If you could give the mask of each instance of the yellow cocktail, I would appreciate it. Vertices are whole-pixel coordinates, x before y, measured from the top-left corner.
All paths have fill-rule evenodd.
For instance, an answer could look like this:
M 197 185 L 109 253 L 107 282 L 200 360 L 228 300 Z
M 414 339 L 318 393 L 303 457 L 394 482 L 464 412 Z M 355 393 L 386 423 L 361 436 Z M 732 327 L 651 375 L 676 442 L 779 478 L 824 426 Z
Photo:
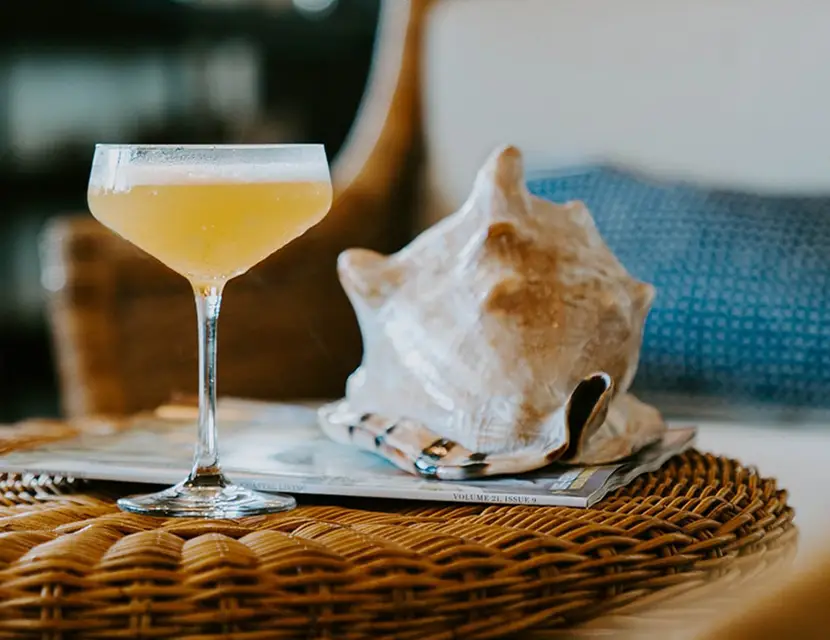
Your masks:
M 88 201 L 92 215 L 113 231 L 187 278 L 192 284 L 196 298 L 200 341 L 200 391 L 198 439 L 192 472 L 182 483 L 158 493 L 118 500 L 122 509 L 143 514 L 168 516 L 235 517 L 285 510 L 296 506 L 293 497 L 261 493 L 227 482 L 219 463 L 216 427 L 216 329 L 223 288 L 227 281 L 242 274 L 323 219 L 331 205 L 332 190 L 324 148 L 318 145 L 185 146 L 97 145 L 89 184 Z
M 95 188 L 90 190 L 88 200 L 93 215 L 105 225 L 195 284 L 207 285 L 232 278 L 241 274 L 304 232 L 324 217 L 331 203 L 331 187 L 328 181 L 209 182 L 187 181 L 183 176 L 180 182 L 169 184 L 140 184 L 125 190 Z

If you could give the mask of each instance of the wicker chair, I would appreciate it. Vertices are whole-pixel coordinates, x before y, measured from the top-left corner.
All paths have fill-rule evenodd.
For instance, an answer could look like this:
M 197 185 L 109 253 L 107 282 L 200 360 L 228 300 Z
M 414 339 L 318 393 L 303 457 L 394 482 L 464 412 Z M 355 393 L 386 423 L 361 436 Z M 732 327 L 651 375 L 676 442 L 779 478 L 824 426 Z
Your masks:
M 325 221 L 227 288 L 221 325 L 221 394 L 270 399 L 292 397 L 331 397 L 341 392 L 346 376 L 359 362 L 361 342 L 354 316 L 334 272 L 337 254 L 349 246 L 364 246 L 387 252 L 404 239 L 409 227 L 407 214 L 413 163 L 418 153 L 417 62 L 420 27 L 428 0 L 385 0 L 382 6 L 375 57 L 363 103 L 342 152 L 333 160 L 334 206 Z M 159 405 L 173 394 L 195 393 L 197 350 L 192 294 L 185 281 L 105 229 L 87 214 L 56 218 L 46 227 L 42 243 L 43 276 L 48 292 L 49 319 L 58 365 L 64 413 L 70 416 L 97 414 L 126 414 Z

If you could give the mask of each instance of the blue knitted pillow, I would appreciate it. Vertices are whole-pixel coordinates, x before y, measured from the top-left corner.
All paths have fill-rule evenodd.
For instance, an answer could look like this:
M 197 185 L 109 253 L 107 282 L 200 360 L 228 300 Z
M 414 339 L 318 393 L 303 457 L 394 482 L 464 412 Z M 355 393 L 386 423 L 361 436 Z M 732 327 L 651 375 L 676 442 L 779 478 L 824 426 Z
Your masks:
M 606 242 L 633 275 L 656 286 L 657 296 L 646 326 L 641 362 L 635 386 L 639 390 L 714 396 L 742 401 L 765 401 L 789 405 L 830 406 L 830 197 L 773 197 L 707 190 L 696 186 L 650 183 L 609 168 L 593 168 L 569 174 L 538 174 L 527 181 L 532 193 L 556 202 L 582 199 L 591 211 Z

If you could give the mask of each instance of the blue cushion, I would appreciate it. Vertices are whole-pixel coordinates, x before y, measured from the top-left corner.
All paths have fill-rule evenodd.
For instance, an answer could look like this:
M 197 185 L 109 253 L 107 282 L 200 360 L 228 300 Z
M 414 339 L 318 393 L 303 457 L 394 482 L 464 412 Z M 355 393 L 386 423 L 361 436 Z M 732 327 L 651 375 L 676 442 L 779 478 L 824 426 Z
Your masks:
M 558 202 L 580 199 L 588 205 L 605 240 L 632 275 L 657 286 L 657 296 L 646 326 L 642 357 L 635 388 L 649 391 L 709 395 L 741 401 L 759 400 L 788 405 L 830 406 L 830 197 L 776 197 L 709 190 L 692 185 L 652 183 L 610 168 L 593 168 L 567 173 L 535 174 L 528 182 L 531 193 Z

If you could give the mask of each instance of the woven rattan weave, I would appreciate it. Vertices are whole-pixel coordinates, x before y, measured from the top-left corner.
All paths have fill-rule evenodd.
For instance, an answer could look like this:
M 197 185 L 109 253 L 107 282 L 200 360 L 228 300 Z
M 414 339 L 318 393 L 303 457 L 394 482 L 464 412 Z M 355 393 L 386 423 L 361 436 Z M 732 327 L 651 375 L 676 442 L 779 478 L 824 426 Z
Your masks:
M 590 509 L 378 502 L 341 506 L 308 503 L 289 513 L 234 521 L 159 520 L 120 513 L 112 498 L 125 487 L 6 476 L 0 502 L 0 637 L 75 638 L 231 638 L 242 640 L 273 638 L 358 638 L 376 635 L 399 639 L 492 638 L 524 631 L 567 627 L 728 571 L 751 556 L 794 537 L 793 514 L 777 484 L 730 460 L 691 451 L 670 461 L 660 471 L 642 477 Z

